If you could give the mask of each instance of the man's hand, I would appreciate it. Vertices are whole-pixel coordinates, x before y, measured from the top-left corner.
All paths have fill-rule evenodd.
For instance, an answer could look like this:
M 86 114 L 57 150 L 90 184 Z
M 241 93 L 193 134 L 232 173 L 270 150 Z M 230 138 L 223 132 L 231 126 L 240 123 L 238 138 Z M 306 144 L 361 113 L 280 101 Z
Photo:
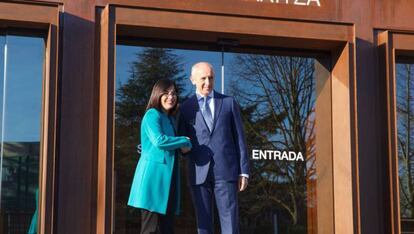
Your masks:
M 239 193 L 240 192 L 244 191 L 247 187 L 248 183 L 248 178 L 243 176 L 239 176 L 239 182 L 238 180 L 239 184 L 238 182 Z
M 186 147 L 181 147 L 181 153 L 184 154 L 188 153 L 191 149 L 192 148 Z

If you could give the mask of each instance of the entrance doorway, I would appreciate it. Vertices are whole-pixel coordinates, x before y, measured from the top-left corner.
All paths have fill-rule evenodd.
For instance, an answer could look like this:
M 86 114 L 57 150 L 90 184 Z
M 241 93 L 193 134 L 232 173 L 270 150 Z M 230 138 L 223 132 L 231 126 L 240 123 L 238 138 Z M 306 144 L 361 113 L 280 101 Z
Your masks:
M 318 78 L 319 70 L 323 67 L 320 63 L 327 55 L 320 53 L 301 54 L 265 48 L 237 48 L 237 42 L 229 40 L 212 45 L 199 47 L 207 50 L 198 50 L 178 43 L 141 43 L 125 41 L 116 45 L 115 145 L 114 180 L 114 233 L 137 233 L 140 229 L 140 210 L 127 206 L 130 188 L 136 165 L 140 155 L 140 126 L 153 84 L 160 78 L 171 78 L 179 85 L 181 102 L 196 92 L 189 79 L 192 64 L 201 61 L 207 61 L 213 65 L 215 72 L 215 90 L 226 95 L 234 96 L 240 106 L 249 153 L 250 165 L 249 185 L 246 191 L 239 193 L 240 233 L 317 233 L 317 189 L 318 173 L 316 169 L 317 158 L 316 141 L 317 135 L 316 107 Z M 196 222 L 190 195 L 186 183 L 186 176 L 183 158 L 180 162 L 182 180 L 182 214 L 176 220 L 176 233 L 196 233 Z M 219 231 L 219 220 L 214 223 Z

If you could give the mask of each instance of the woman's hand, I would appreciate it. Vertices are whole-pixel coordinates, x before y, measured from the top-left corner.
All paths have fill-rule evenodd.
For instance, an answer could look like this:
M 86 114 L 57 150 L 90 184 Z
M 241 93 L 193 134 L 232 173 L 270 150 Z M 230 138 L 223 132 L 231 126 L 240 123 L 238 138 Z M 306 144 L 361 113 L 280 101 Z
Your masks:
M 181 153 L 184 154 L 188 153 L 191 149 L 191 147 L 181 147 Z M 191 139 L 189 137 L 185 137 L 189 140 Z
M 186 147 L 181 147 L 181 153 L 184 154 L 188 153 L 191 149 L 192 148 Z

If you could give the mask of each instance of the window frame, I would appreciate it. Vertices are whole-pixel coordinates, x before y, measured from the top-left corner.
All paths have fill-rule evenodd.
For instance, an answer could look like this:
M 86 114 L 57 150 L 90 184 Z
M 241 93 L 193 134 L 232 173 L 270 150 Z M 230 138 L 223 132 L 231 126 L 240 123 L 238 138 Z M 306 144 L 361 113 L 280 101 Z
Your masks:
M 207 14 L 189 10 L 185 11 L 123 6 L 110 4 L 101 10 L 99 22 L 100 26 L 99 103 L 99 114 L 97 194 L 97 216 L 96 229 L 97 233 L 113 233 L 114 190 L 114 127 L 115 105 L 115 50 L 118 37 L 122 36 L 139 38 L 143 36 L 175 40 L 186 39 L 199 42 L 214 42 L 219 37 L 238 38 L 241 44 L 246 43 L 253 45 L 284 49 L 288 51 L 313 50 L 319 50 L 329 52 L 331 59 L 319 61 L 322 65 L 318 77 L 323 77 L 323 82 L 318 86 L 317 117 L 318 121 L 331 124 L 318 126 L 318 134 L 323 136 L 324 141 L 317 139 L 317 154 L 322 155 L 317 162 L 318 183 L 317 193 L 329 196 L 318 197 L 317 217 L 318 233 L 355 232 L 359 229 L 359 210 L 357 162 L 356 125 L 356 95 L 354 67 L 355 55 L 353 25 L 299 20 L 281 20 L 276 18 L 244 17 L 237 15 L 214 13 Z M 217 24 L 212 22 L 226 22 L 226 24 Z M 252 36 L 256 40 L 249 40 Z
M 387 147 L 388 151 L 387 168 L 387 192 L 386 196 L 387 206 L 389 210 L 389 216 L 392 233 L 401 233 L 400 198 L 398 164 L 398 142 L 397 113 L 396 68 L 398 57 L 410 57 L 414 56 L 414 33 L 409 31 L 389 29 L 381 30 L 377 30 L 377 44 L 379 56 L 380 77 L 385 84 L 385 92 L 387 103 L 386 107 L 387 125 Z
M 42 93 L 41 132 L 40 141 L 39 176 L 38 233 L 53 233 L 55 218 L 55 207 L 56 173 L 57 145 L 58 114 L 57 113 L 58 109 L 57 105 L 58 99 L 58 49 L 59 27 L 59 19 L 62 6 L 56 3 L 41 3 L 17 2 L 0 2 L 0 30 L 16 32 L 22 35 L 29 35 L 39 36 L 39 31 L 44 39 L 45 45 L 45 53 L 43 70 Z

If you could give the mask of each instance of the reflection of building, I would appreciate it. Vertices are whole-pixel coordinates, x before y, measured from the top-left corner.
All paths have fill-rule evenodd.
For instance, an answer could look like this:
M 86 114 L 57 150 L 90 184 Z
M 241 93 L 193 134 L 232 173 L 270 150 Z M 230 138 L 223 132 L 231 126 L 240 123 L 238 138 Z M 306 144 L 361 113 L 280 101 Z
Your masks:
M 156 47 L 216 52 L 219 68 L 222 53 L 274 55 L 290 57 L 312 58 L 314 62 L 315 94 L 315 120 L 317 124 L 314 142 L 316 176 L 302 181 L 306 188 L 306 199 L 315 201 L 305 215 L 306 230 L 299 233 L 399 233 L 411 226 L 412 219 L 400 216 L 400 190 L 412 178 L 400 181 L 398 152 L 401 147 L 398 137 L 396 96 L 399 90 L 397 79 L 399 67 L 395 63 L 412 64 L 414 52 L 414 5 L 411 1 L 349 0 L 334 1 L 324 0 L 317 1 L 197 0 L 178 1 L 126 0 L 29 0 L 0 2 L 0 35 L 43 36 L 45 46 L 43 87 L 41 125 L 41 141 L 32 145 L 4 144 L 5 149 L 2 167 L 2 216 L 1 225 L 5 228 L 4 207 L 10 206 L 34 209 L 33 203 L 24 199 L 26 193 L 32 196 L 39 177 L 39 229 L 41 233 L 110 233 L 117 228 L 115 220 L 139 219 L 133 212 L 116 208 L 128 187 L 126 183 L 122 195 L 116 194 L 117 178 L 129 179 L 117 172 L 126 167 L 115 168 L 122 163 L 128 165 L 137 158 L 117 158 L 115 146 L 116 126 L 114 122 L 117 67 L 126 56 L 116 57 L 121 48 Z M 278 221 L 283 220 L 285 214 L 263 202 L 263 207 L 272 207 L 262 213 L 266 220 L 246 220 L 246 224 L 254 223 L 268 229 L 274 213 L 278 213 Z M 33 163 L 24 156 L 7 156 L 7 152 L 26 152 L 30 148 L 41 155 Z M 243 210 L 259 213 L 252 199 L 246 199 Z M 19 70 L 25 70 L 27 64 L 15 63 Z M 38 175 L 35 169 L 25 170 L 27 163 L 39 169 Z M 180 225 L 191 220 L 191 215 L 187 215 Z M 279 188 L 288 190 L 284 180 Z M 124 146 L 135 150 L 135 143 Z M 265 180 L 255 181 L 256 176 L 250 180 L 256 184 Z M 137 227 L 139 221 L 127 223 Z M 284 118 L 283 112 L 273 118 Z M 264 191 L 258 190 L 255 195 L 262 195 Z M 256 142 L 256 138 L 250 138 L 248 142 Z M 257 90 L 251 85 L 246 90 Z M 242 62 L 232 67 L 242 67 Z M 275 183 L 263 183 L 270 187 Z M 405 211 L 404 216 L 412 213 Z
M 3 161 L 2 168 L 3 172 L 1 184 L 1 214 L 0 229 L 4 233 L 27 233 L 28 227 L 36 207 L 35 200 L 35 192 L 38 187 L 39 150 L 40 145 L 39 142 L 5 142 L 3 145 Z

